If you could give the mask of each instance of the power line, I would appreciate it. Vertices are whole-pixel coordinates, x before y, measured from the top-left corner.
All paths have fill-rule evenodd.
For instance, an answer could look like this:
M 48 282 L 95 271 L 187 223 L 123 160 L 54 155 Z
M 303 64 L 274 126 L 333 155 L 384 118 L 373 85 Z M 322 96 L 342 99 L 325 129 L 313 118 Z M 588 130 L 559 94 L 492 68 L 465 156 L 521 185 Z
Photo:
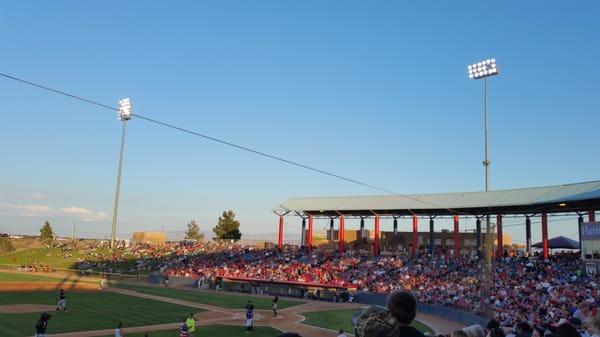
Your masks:
M 59 90 L 46 86 L 19 78 L 6 74 L 0 72 L 0 76 L 19 82 L 46 90 L 75 99 L 95 105 L 114 111 L 118 111 L 118 109 L 92 100 L 75 95 Z
M 357 180 L 320 169 L 304 164 L 243 146 L 210 136 L 165 122 L 157 120 L 138 114 L 131 114 L 134 116 L 146 121 L 182 132 L 196 136 L 241 150 L 298 167 L 365 187 L 389 194 L 441 208 L 462 215 L 469 215 L 465 213 L 411 196 L 397 193 L 390 190 Z M 28 85 L 91 104 L 113 111 L 119 111 L 117 108 L 89 99 L 47 86 L 19 78 L 8 74 L 0 73 L 0 76 Z M 418 215 L 410 209 L 406 209 L 413 215 Z
M 162 126 L 193 135 L 245 151 L 275 160 L 302 168 L 349 182 L 390 194 L 397 194 L 392 191 L 353 179 L 297 162 L 263 152 L 203 134 L 168 123 L 154 119 L 138 114 L 131 114 L 134 116 L 149 122 L 157 124 Z M 43 85 L 22 79 L 8 74 L 0 73 L 0 76 L 32 86 L 88 103 L 92 104 L 114 111 L 119 111 L 117 108 L 89 99 Z
M 345 177 L 340 175 L 316 168 L 297 162 L 256 150 L 243 146 L 209 136 L 168 123 L 159 121 L 139 114 L 131 114 L 134 116 L 147 121 L 153 123 L 180 131 L 186 133 L 201 137 L 205 139 L 220 143 L 229 146 L 245 151 L 282 162 L 332 177 L 373 189 L 386 193 L 398 195 L 392 191 L 382 188 L 350 178 Z

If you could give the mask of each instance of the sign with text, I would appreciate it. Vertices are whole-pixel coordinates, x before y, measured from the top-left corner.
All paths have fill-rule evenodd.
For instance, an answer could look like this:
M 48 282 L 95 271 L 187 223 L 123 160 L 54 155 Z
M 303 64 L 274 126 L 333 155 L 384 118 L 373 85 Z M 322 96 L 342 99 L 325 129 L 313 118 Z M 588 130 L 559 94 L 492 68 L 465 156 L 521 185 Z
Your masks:
M 581 252 L 583 260 L 595 260 L 600 262 L 600 222 L 585 222 L 580 224 L 581 245 L 582 249 Z M 586 269 L 596 272 L 595 266 L 586 267 Z
M 585 222 L 581 224 L 581 239 L 584 240 L 592 240 L 596 239 L 596 240 L 600 239 L 600 222 Z

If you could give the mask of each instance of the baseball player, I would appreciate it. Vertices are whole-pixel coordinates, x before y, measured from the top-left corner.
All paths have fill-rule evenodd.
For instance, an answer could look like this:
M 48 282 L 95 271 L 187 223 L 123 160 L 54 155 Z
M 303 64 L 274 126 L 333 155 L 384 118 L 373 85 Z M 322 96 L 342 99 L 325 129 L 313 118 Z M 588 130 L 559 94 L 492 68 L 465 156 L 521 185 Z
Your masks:
M 183 319 L 180 325 L 179 332 L 179 337 L 189 337 L 189 334 L 188 327 L 186 323 L 186 319 Z
M 42 313 L 40 318 L 37 322 L 35 327 L 36 331 L 35 337 L 46 337 L 46 331 L 48 323 L 48 319 L 52 316 L 48 314 L 44 312 L 45 313 Z
M 115 332 L 115 337 L 123 337 L 125 336 L 123 332 L 122 325 L 122 323 L 120 322 L 118 322 L 117 326 L 114 332 Z
M 188 329 L 188 333 L 190 337 L 193 337 L 194 333 L 196 329 L 196 322 L 193 313 L 190 313 L 187 319 L 186 320 L 186 324 Z
M 58 297 L 58 301 L 56 311 L 60 311 L 61 309 L 65 312 L 67 312 L 66 301 L 65 294 L 63 289 L 60 289 L 60 291 Z
M 276 295 L 272 301 L 272 305 L 273 317 L 277 317 L 278 303 L 279 298 Z
M 249 300 L 246 306 L 245 324 L 246 332 L 247 333 L 252 332 L 253 328 L 254 307 L 251 301 Z

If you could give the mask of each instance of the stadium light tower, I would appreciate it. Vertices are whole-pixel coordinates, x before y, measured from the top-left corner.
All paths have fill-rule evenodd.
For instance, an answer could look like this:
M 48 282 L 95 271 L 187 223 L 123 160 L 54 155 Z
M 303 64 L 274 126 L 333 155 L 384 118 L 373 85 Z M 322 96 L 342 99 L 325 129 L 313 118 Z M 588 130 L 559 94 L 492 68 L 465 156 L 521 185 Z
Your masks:
M 126 122 L 131 119 L 132 115 L 131 113 L 132 107 L 131 102 L 129 98 L 125 98 L 118 101 L 119 109 L 118 114 L 118 118 L 122 123 L 122 129 L 119 160 L 118 167 L 116 186 L 113 214 L 112 221 L 111 244 L 111 249 L 115 247 L 116 227 L 118 214 L 118 209 L 120 189 L 120 185 L 123 159 L 125 138 L 126 126 Z
M 499 74 L 499 69 L 496 63 L 496 60 L 492 58 L 468 66 L 468 77 L 475 80 L 482 79 L 484 80 L 484 117 L 485 157 L 483 163 L 485 170 L 485 191 L 488 191 L 489 187 L 489 168 L 490 162 L 488 159 L 488 123 L 487 100 L 487 78 Z
M 487 86 L 487 81 L 488 77 L 494 76 L 499 74 L 499 69 L 494 58 L 492 58 L 474 64 L 468 65 L 468 75 L 470 79 L 476 80 L 483 79 L 484 85 L 484 159 L 483 163 L 485 171 L 485 191 L 489 191 L 489 168 L 490 162 L 488 158 L 488 131 Z M 485 272 L 483 273 L 482 302 L 482 307 L 489 315 L 489 308 L 485 308 L 484 299 L 489 299 L 491 287 L 492 276 L 491 259 L 493 242 L 491 232 L 490 215 L 486 213 L 486 235 L 484 255 L 484 263 L 483 267 Z

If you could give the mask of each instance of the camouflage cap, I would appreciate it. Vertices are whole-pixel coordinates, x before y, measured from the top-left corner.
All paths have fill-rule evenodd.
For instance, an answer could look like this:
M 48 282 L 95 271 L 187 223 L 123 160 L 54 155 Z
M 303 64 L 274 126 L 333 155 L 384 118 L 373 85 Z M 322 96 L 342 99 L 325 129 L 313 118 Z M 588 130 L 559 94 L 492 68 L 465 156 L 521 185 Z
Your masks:
M 386 308 L 379 306 L 371 306 L 361 312 L 356 321 L 355 329 L 356 329 L 356 337 L 397 337 L 399 334 L 399 324 L 397 321 Z

